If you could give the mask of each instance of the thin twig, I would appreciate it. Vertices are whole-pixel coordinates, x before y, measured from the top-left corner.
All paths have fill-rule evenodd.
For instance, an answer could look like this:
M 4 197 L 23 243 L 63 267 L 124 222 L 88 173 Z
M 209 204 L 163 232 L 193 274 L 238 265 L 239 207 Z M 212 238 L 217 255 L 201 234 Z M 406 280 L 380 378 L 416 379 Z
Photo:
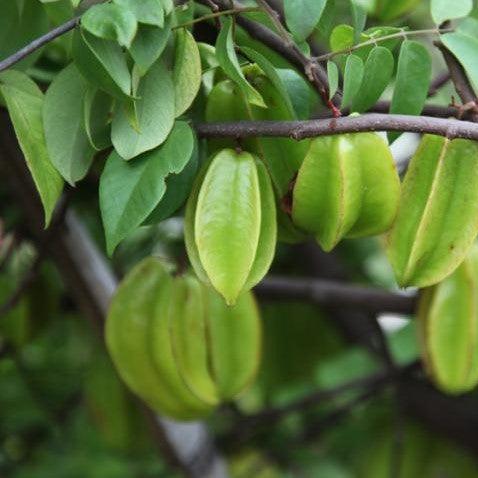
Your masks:
M 464 106 L 462 113 L 470 112 L 471 120 L 478 123 L 478 111 L 477 98 L 474 90 L 468 78 L 464 69 L 457 59 L 446 47 L 442 42 L 435 42 L 435 46 L 440 50 L 442 54 L 450 74 L 451 79 L 454 85 L 455 89 L 461 100 Z
M 64 34 L 74 29 L 77 25 L 79 23 L 80 17 L 78 16 L 55 28 L 44 35 L 34 40 L 24 47 L 0 62 L 0 72 L 6 70 L 23 59 L 50 42 Z
M 227 137 L 238 139 L 252 137 L 287 137 L 298 140 L 313 137 L 333 135 L 347 133 L 373 131 L 390 131 L 426 133 L 445 136 L 451 139 L 460 138 L 478 140 L 478 125 L 472 122 L 422 116 L 416 116 L 372 113 L 359 116 L 317 120 L 299 121 L 247 121 L 216 123 L 196 123 L 196 131 L 202 138 Z
M 450 73 L 447 71 L 437 76 L 431 83 L 428 93 L 428 98 L 435 96 L 440 89 L 450 81 L 451 77 Z
M 242 8 L 237 8 L 226 10 L 219 11 L 206 15 L 196 18 L 192 20 L 173 27 L 172 30 L 188 27 L 201 22 L 213 19 L 218 18 L 225 15 L 235 15 L 243 13 L 260 11 L 261 9 L 257 7 L 244 7 Z
M 455 31 L 451 28 L 441 29 L 436 29 L 427 29 L 410 31 L 402 30 L 399 32 L 383 36 L 371 39 L 343 49 L 327 53 L 316 58 L 317 61 L 321 62 L 326 61 L 336 56 L 343 54 L 349 54 L 362 48 L 369 46 L 374 46 L 381 42 L 401 38 L 405 38 L 409 36 L 424 35 L 434 34 L 438 35 Z
M 279 34 L 288 45 L 291 46 L 294 44 L 289 33 L 282 23 L 279 12 L 272 8 L 266 0 L 257 0 L 257 2 L 262 8 L 262 9 L 268 16 L 271 20 Z

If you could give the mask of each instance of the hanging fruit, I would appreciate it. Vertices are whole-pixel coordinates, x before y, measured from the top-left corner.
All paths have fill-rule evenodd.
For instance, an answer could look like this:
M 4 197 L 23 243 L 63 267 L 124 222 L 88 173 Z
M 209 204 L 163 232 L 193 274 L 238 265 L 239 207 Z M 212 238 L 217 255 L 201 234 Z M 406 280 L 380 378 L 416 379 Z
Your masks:
M 198 276 L 205 281 L 209 281 L 224 298 L 229 305 L 234 304 L 241 293 L 250 289 L 262 279 L 269 268 L 274 256 L 277 232 L 275 200 L 269 175 L 263 163 L 250 153 L 225 149 L 216 154 L 198 177 L 188 202 L 185 218 L 185 237 L 189 258 Z
M 428 373 L 437 386 L 445 392 L 455 394 L 470 391 L 478 384 L 478 248 L 475 244 L 471 252 L 458 268 L 443 281 L 436 285 L 422 291 L 418 308 L 419 330 L 423 352 L 422 356 Z
M 398 284 L 403 287 L 408 286 L 426 287 L 438 283 L 455 270 L 465 257 L 478 233 L 478 144 L 470 140 L 457 139 L 451 140 L 440 136 L 426 135 L 412 159 L 403 182 L 402 197 L 397 218 L 389 235 L 387 250 Z
M 398 207 L 400 194 L 400 182 L 391 153 L 385 141 L 375 133 L 359 133 L 317 138 L 312 141 L 308 152 L 300 169 L 293 188 L 292 209 L 292 219 L 297 226 L 314 235 L 324 251 L 331 251 L 343 237 L 359 237 L 375 235 L 387 231 L 394 221 Z
M 109 352 L 120 376 L 133 392 L 159 413 L 179 420 L 190 420 L 208 415 L 222 400 L 232 400 L 251 383 L 257 371 L 260 358 L 261 342 L 261 328 L 258 310 L 252 294 L 248 291 L 239 297 L 234 307 L 227 306 L 218 294 L 189 274 L 173 277 L 158 259 L 150 258 L 144 260 L 131 271 L 118 288 L 111 305 L 106 324 L 106 341 Z

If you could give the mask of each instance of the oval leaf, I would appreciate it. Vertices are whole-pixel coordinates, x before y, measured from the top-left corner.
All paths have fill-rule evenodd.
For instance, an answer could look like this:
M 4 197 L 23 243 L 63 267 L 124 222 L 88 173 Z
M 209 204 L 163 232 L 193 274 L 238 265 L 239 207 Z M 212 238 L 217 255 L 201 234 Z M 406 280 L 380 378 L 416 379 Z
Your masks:
M 135 16 L 131 11 L 114 4 L 108 3 L 91 6 L 81 17 L 81 26 L 92 34 L 100 38 L 117 41 L 121 46 L 129 47 L 136 33 L 137 27 L 137 22 Z
M 43 94 L 34 82 L 26 74 L 11 70 L 0 74 L 0 90 L 5 100 L 10 117 L 14 127 L 17 138 L 44 208 L 45 216 L 45 226 L 49 225 L 54 209 L 63 189 L 63 180 L 52 164 L 48 154 L 43 127 L 42 114 L 44 99 Z
M 344 108 L 350 105 L 356 96 L 360 88 L 362 82 L 364 71 L 364 65 L 362 60 L 357 56 L 352 54 L 348 56 L 345 67 L 344 74 L 344 80 L 342 104 L 340 105 Z
M 175 114 L 174 101 L 174 88 L 170 72 L 166 68 L 160 59 L 140 81 L 137 93 L 136 108 L 137 130 L 132 126 L 125 106 L 120 105 L 114 116 L 112 126 L 112 142 L 119 155 L 126 160 L 133 158 L 146 151 L 153 149 L 163 143 L 173 126 Z
M 175 97 L 175 112 L 176 117 L 184 113 L 191 105 L 199 91 L 202 73 L 200 56 L 197 44 L 193 36 L 187 29 L 183 28 L 176 32 L 175 59 L 173 74 Z
M 233 81 L 237 83 L 246 96 L 249 102 L 261 107 L 266 107 L 266 106 L 261 96 L 253 86 L 251 86 L 244 76 L 242 71 L 235 51 L 233 39 L 232 22 L 231 18 L 225 18 L 216 43 L 216 56 L 220 66 L 224 71 Z
M 362 82 L 358 92 L 355 97 L 352 103 L 352 110 L 358 112 L 363 112 L 375 104 L 380 97 L 387 86 L 392 76 L 394 68 L 394 59 L 392 54 L 387 48 L 383 47 L 377 46 L 370 53 L 365 63 L 364 74 Z
M 286 24 L 296 40 L 300 42 L 306 40 L 311 34 L 317 25 L 321 17 L 327 2 L 326 0 L 284 0 L 284 8 Z
M 49 87 L 46 94 L 43 109 L 43 121 L 45 132 L 45 137 L 50 159 L 65 180 L 73 185 L 85 176 L 92 162 L 94 150 L 90 144 L 84 125 L 84 101 L 88 85 L 78 71 L 75 65 L 71 64 L 59 73 Z
M 113 41 L 101 39 L 94 36 L 87 32 L 83 32 L 76 30 L 73 36 L 72 54 L 75 64 L 86 80 L 110 94 L 121 99 L 131 94 L 131 76 L 127 65 L 125 56 L 119 45 Z
M 155 62 L 159 59 L 167 44 L 171 31 L 171 20 L 168 16 L 163 28 L 147 25 L 140 25 L 137 33 L 129 51 L 141 75 L 144 75 Z
M 127 162 L 120 158 L 116 152 L 111 153 L 101 176 L 99 193 L 101 213 L 105 230 L 108 254 L 112 253 L 119 242 L 143 222 L 159 203 L 166 190 L 165 179 L 169 174 L 181 172 L 192 155 L 194 144 L 193 134 L 189 126 L 183 122 L 178 122 L 164 144 L 155 150 L 147 153 L 133 161 Z
M 390 113 L 413 115 L 420 115 L 428 95 L 432 71 L 431 58 L 426 48 L 418 42 L 407 40 L 402 43 L 398 63 L 396 79 L 394 91 L 390 108 Z M 389 136 L 394 139 L 399 136 L 399 133 L 394 133 Z

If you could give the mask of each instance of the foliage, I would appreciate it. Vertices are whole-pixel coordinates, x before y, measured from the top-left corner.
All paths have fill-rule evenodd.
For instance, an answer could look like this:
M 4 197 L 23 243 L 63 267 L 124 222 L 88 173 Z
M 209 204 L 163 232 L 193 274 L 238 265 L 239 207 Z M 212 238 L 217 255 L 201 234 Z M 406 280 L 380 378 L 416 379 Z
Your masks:
M 247 0 L 236 2 L 225 0 L 0 0 L 0 100 L 10 119 L 2 118 L 0 153 L 0 217 L 0 475 L 18 478 L 52 476 L 132 477 L 175 476 L 172 464 L 184 460 L 175 443 L 160 457 L 149 429 L 165 425 L 147 414 L 130 390 L 155 412 L 179 421 L 205 420 L 229 462 L 232 476 L 284 477 L 288 476 L 361 477 L 401 477 L 478 476 L 477 467 L 467 451 L 477 452 L 476 431 L 477 337 L 478 129 L 477 86 L 478 13 L 471 0 Z M 72 237 L 72 209 L 82 219 L 101 252 L 94 261 L 106 261 L 123 280 L 112 300 L 104 332 L 107 349 L 83 319 L 103 311 L 94 300 L 106 280 L 97 264 L 89 264 L 82 248 L 90 236 Z M 31 181 L 42 207 L 41 221 L 29 189 Z M 422 134 L 418 148 L 410 147 L 410 131 Z M 89 282 L 81 283 L 78 270 L 86 262 Z M 17 141 L 25 164 L 13 164 Z M 77 244 L 72 257 L 65 257 L 65 244 Z M 53 265 L 71 282 L 67 290 Z M 33 179 L 20 177 L 24 165 Z M 386 312 L 401 313 L 397 323 Z

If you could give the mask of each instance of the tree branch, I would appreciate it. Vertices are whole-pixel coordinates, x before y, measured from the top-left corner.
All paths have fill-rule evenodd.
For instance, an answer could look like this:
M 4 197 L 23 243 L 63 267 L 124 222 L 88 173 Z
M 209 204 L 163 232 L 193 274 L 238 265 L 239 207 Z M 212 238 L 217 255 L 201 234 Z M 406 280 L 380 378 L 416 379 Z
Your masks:
M 1 61 L 0 62 L 0 72 L 6 70 L 53 40 L 74 29 L 77 25 L 79 23 L 80 17 L 78 16 L 55 28 L 44 35 L 36 39 L 18 51 Z
M 287 137 L 298 140 L 313 137 L 333 135 L 347 133 L 373 131 L 390 131 L 426 133 L 445 136 L 451 139 L 460 138 L 478 140 L 478 125 L 471 122 L 421 116 L 415 116 L 371 113 L 363 115 L 329 119 L 302 121 L 247 121 L 216 123 L 200 123 L 196 125 L 197 134 L 203 138 L 226 137 L 239 139 L 251 137 Z
M 471 120 L 478 123 L 478 109 L 476 101 L 477 97 L 464 69 L 457 59 L 446 47 L 442 42 L 434 42 L 435 46 L 440 50 L 442 54 L 450 74 L 451 79 L 454 85 L 455 89 L 461 100 L 464 106 L 471 106 Z
M 344 309 L 351 309 L 377 313 L 390 312 L 406 314 L 413 314 L 415 309 L 417 297 L 413 295 L 405 295 L 375 288 L 345 284 L 335 281 L 310 278 L 294 278 L 274 276 L 269 276 L 260 283 L 254 289 L 258 296 L 263 300 L 308 301 L 329 307 Z

